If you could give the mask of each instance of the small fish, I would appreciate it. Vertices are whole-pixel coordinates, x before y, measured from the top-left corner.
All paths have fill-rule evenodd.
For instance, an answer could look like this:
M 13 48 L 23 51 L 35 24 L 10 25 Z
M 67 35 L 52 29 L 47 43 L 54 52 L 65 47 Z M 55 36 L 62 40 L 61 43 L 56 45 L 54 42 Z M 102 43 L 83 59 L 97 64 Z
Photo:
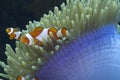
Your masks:
M 21 36 L 21 30 L 20 32 L 19 28 L 7 28 L 6 31 L 8 33 L 9 37 L 9 39 L 13 40 L 11 39 L 15 39 L 19 40 Z
M 15 80 L 24 80 L 26 79 L 22 76 L 20 75 L 19 74 Z M 35 77 L 31 80 L 41 80 L 39 78 Z
M 32 31 L 28 33 L 24 36 L 23 35 L 20 39 L 20 43 L 21 42 L 25 44 L 31 45 L 33 42 L 33 40 L 35 44 L 41 46 L 43 46 L 42 38 L 44 37 L 45 38 L 48 36 L 50 36 L 50 32 L 52 32 L 53 35 L 56 40 L 57 40 L 62 37 L 65 36 L 66 36 L 67 29 L 65 28 L 61 28 L 63 29 L 57 30 L 55 27 L 47 28 L 38 27 L 36 28 Z
M 47 38 L 48 35 L 50 38 L 50 32 L 51 32 L 56 40 L 63 38 L 65 36 L 66 36 L 67 29 L 65 27 L 60 29 L 59 31 L 57 28 L 53 27 L 49 28 L 37 27 L 35 29 L 28 33 L 24 35 L 20 35 L 23 33 L 17 28 L 7 28 L 6 31 L 8 34 L 10 39 L 14 39 L 18 40 L 23 43 L 26 44 L 30 45 L 34 42 L 37 46 L 38 45 L 42 47 L 43 45 L 43 41 L 42 40 L 43 36 L 45 38 Z
M 24 80 L 26 79 L 22 76 L 18 75 L 16 79 L 17 80 Z

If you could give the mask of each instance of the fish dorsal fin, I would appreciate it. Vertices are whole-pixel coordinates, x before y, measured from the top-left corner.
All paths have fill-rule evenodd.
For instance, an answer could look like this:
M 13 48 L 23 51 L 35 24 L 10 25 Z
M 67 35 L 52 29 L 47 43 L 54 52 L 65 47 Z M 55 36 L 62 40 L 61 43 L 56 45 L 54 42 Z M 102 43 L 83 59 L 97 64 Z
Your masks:
M 36 27 L 34 30 L 29 33 L 34 39 L 39 35 L 40 35 L 40 34 L 43 30 L 45 28 L 41 27 Z
M 21 28 L 17 27 L 12 29 L 14 29 L 14 32 L 20 31 L 20 29 Z

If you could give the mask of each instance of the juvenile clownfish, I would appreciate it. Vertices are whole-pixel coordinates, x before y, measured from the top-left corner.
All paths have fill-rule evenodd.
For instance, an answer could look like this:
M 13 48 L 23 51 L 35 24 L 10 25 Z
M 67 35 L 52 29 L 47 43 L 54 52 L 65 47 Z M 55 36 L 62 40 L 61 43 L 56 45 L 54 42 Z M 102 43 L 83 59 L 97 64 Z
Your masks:
M 22 76 L 18 75 L 16 79 L 17 80 L 24 80 L 26 79 Z
M 26 79 L 22 76 L 18 75 L 16 79 L 14 80 L 24 80 Z M 40 80 L 40 79 L 36 77 L 31 80 Z
M 9 39 L 15 39 L 19 40 L 21 36 L 21 31 L 17 28 L 7 28 L 6 31 L 8 33 L 9 37 Z
M 36 28 L 32 31 L 28 33 L 24 36 L 23 35 L 20 39 L 20 43 L 21 42 L 25 44 L 31 45 L 34 40 L 34 42 L 35 44 L 41 46 L 43 46 L 42 39 L 42 37 L 46 38 L 44 37 L 49 36 L 50 36 L 50 32 L 52 32 L 53 35 L 56 40 L 64 36 L 66 36 L 67 29 L 65 28 L 61 28 L 63 29 L 58 30 L 55 28 L 54 27 L 48 28 L 36 27 L 38 28 Z

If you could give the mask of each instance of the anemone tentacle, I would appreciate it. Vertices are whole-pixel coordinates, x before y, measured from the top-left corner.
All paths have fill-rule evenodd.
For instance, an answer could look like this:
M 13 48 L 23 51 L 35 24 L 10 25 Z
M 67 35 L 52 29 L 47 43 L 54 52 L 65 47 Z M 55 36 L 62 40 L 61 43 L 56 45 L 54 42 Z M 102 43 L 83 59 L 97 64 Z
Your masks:
M 70 44 L 81 36 L 92 31 L 99 29 L 101 27 L 105 27 L 103 26 L 113 24 L 115 28 L 120 20 L 120 1 L 118 0 L 66 0 L 66 5 L 64 2 L 61 6 L 61 10 L 60 11 L 58 7 L 55 7 L 53 12 L 51 11 L 49 11 L 48 15 L 46 14 L 44 14 L 40 21 L 35 21 L 31 22 L 31 20 L 28 25 L 26 25 L 27 30 L 23 30 L 22 33 L 25 34 L 31 31 L 37 27 L 40 26 L 47 28 L 52 27 L 56 27 L 59 29 L 63 28 L 61 27 L 65 27 L 67 28 L 69 32 L 67 34 L 67 38 L 65 41 L 64 39 L 59 41 L 60 40 L 57 41 L 54 39 L 53 34 L 51 34 L 49 35 L 53 38 L 49 38 L 48 36 L 47 41 L 44 37 L 43 39 L 44 47 L 40 47 L 35 45 L 31 45 L 31 46 L 23 44 L 19 42 L 16 42 L 16 45 L 15 52 L 8 43 L 6 46 L 6 51 L 5 53 L 7 57 L 7 64 L 4 64 L 6 63 L 0 61 L 0 65 L 4 68 L 4 72 L 7 74 L 0 73 L 0 76 L 4 77 L 10 80 L 14 80 L 15 79 L 17 75 L 21 75 L 27 79 L 28 80 L 29 80 L 36 75 L 36 73 L 40 70 L 42 70 L 42 67 L 49 62 L 54 55 L 57 54 L 59 49 L 61 50 L 62 47 L 68 44 Z M 62 44 L 63 45 L 59 45 L 58 42 L 61 42 Z M 97 35 L 99 34 L 94 34 Z

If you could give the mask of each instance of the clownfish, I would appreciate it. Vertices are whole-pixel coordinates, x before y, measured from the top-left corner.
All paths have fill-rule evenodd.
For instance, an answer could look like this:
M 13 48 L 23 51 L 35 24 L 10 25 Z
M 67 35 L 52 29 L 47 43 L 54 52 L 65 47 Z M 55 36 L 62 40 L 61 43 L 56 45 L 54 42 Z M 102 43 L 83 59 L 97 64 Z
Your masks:
M 28 33 L 24 35 L 22 35 L 22 32 L 17 28 L 7 28 L 6 31 L 8 34 L 10 39 L 14 39 L 18 40 L 22 43 L 30 45 L 34 42 L 35 44 L 41 46 L 42 48 L 43 44 L 42 40 L 43 36 L 45 38 L 47 38 L 48 35 L 50 38 L 50 32 L 51 32 L 56 40 L 63 38 L 65 36 L 66 36 L 67 29 L 65 27 L 60 29 L 59 31 L 57 28 L 53 27 L 49 28 L 37 27 L 35 29 Z
M 22 76 L 18 75 L 16 79 L 14 80 L 24 80 L 26 79 Z
M 20 39 L 20 43 L 21 42 L 25 44 L 31 45 L 34 40 L 34 42 L 35 44 L 41 46 L 43 46 L 42 40 L 43 36 L 45 39 L 48 35 L 50 38 L 50 33 L 51 31 L 53 35 L 56 40 L 58 40 L 58 39 L 63 37 L 66 36 L 67 29 L 65 28 L 61 28 L 63 29 L 57 30 L 57 29 L 53 27 L 49 28 L 38 27 L 37 26 L 34 30 L 28 33 L 24 36 L 23 35 Z
M 8 33 L 9 37 L 9 39 L 15 39 L 19 40 L 21 36 L 21 31 L 17 28 L 7 28 L 6 31 Z
M 16 79 L 14 80 L 24 80 L 26 79 L 22 76 L 18 75 Z M 41 80 L 36 77 L 31 80 Z

